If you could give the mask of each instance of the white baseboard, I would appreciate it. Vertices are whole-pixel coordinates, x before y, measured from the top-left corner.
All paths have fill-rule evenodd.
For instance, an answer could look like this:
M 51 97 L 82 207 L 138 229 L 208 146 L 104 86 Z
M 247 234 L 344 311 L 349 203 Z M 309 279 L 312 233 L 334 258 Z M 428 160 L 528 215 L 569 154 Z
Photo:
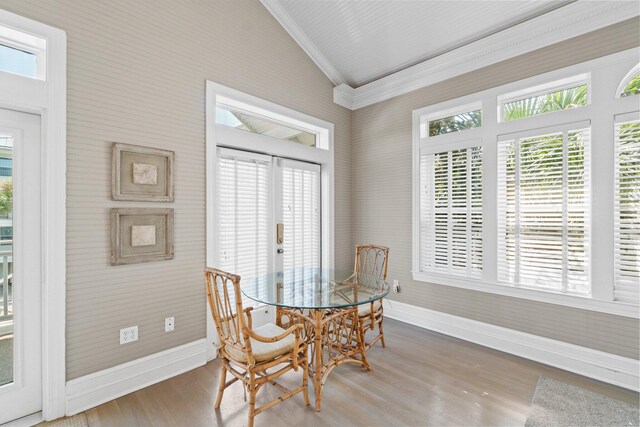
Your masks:
M 640 361 L 568 343 L 522 332 L 399 302 L 385 300 L 384 313 L 387 317 L 515 355 L 629 389 L 639 391 L 640 385 Z
M 44 420 L 42 415 L 42 411 L 38 412 L 6 423 L 0 425 L 0 427 L 31 427 L 40 424 Z
M 70 416 L 109 401 L 203 365 L 207 362 L 206 340 L 202 339 L 180 346 L 176 347 L 117 366 L 66 382 L 66 415 Z

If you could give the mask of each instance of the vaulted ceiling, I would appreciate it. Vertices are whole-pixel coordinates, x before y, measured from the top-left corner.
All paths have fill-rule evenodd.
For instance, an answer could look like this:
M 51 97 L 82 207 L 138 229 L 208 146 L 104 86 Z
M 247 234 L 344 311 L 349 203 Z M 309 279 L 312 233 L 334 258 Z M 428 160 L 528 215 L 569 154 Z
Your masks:
M 276 0 L 324 56 L 335 68 L 348 86 L 356 87 L 507 28 L 565 5 L 570 2 L 530 0 L 514 1 L 369 1 Z
M 510 1 L 490 0 L 260 0 L 264 5 L 337 87 L 333 97 L 337 103 L 352 108 L 360 106 L 446 78 L 487 65 L 487 61 L 499 61 L 640 15 L 640 2 L 623 0 L 514 0 Z M 381 91 L 390 92 L 380 96 Z

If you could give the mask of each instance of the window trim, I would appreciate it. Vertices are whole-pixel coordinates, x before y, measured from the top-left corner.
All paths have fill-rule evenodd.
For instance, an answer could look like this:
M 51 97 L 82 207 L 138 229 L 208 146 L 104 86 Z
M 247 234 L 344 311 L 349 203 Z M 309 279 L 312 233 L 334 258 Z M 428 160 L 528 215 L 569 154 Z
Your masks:
M 640 318 L 639 305 L 613 301 L 613 176 L 606 176 L 613 168 L 613 121 L 615 115 L 637 110 L 637 100 L 630 101 L 633 97 L 617 98 L 617 88 L 621 80 L 638 62 L 637 48 L 618 53 L 485 90 L 473 94 L 414 110 L 412 116 L 412 274 L 414 280 L 454 287 L 634 318 Z M 592 140 L 607 140 L 602 144 L 592 144 L 591 155 L 593 159 L 598 158 L 601 164 L 592 167 L 591 200 L 611 200 L 610 205 L 591 210 L 591 241 L 600 243 L 591 247 L 591 277 L 592 297 L 565 294 L 501 284 L 497 282 L 497 202 L 497 136 L 521 131 L 583 121 L 592 120 Z M 482 280 L 472 280 L 420 271 L 419 252 L 419 154 L 425 147 L 427 138 L 421 138 L 420 127 L 423 118 L 435 112 L 455 110 L 480 101 L 483 107 L 483 127 L 431 137 L 430 146 L 445 146 L 454 150 L 457 141 L 481 138 L 483 142 L 483 275 Z M 534 88 L 588 74 L 591 78 L 588 84 L 589 103 L 581 108 L 569 109 L 519 120 L 503 122 L 498 121 L 499 101 L 504 101 L 504 94 L 524 93 L 529 88 Z

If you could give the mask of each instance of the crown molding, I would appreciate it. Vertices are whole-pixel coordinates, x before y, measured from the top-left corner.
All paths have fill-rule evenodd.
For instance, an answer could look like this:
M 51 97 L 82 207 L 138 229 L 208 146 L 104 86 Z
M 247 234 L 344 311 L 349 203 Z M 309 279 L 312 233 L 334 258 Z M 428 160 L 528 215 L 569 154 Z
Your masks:
M 352 110 L 356 110 L 484 67 L 578 36 L 621 22 L 639 15 L 640 11 L 636 2 L 619 1 L 615 2 L 600 2 L 578 1 L 441 55 L 357 88 L 352 88 L 343 83 L 334 88 L 334 102 Z M 274 0 L 260 0 L 264 2 Z
M 317 47 L 306 35 L 302 29 L 297 25 L 293 19 L 280 4 L 277 0 L 259 0 L 262 4 L 307 54 L 336 87 L 345 83 L 344 79 Z

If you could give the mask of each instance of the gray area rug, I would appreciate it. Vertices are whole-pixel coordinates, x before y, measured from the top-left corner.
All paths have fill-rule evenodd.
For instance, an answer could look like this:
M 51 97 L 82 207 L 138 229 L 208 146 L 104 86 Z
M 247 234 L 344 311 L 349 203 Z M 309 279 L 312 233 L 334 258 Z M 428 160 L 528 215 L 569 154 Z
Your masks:
M 636 426 L 640 425 L 640 414 L 638 405 L 633 405 L 578 387 L 540 376 L 534 395 L 530 411 L 525 424 L 526 427 L 549 426 Z
M 13 340 L 12 336 L 10 337 L 0 337 L 0 385 L 2 385 L 13 381 Z
M 45 423 L 46 427 L 87 427 L 89 426 L 87 417 L 85 413 L 81 413 L 71 417 L 65 418 L 48 423 Z

